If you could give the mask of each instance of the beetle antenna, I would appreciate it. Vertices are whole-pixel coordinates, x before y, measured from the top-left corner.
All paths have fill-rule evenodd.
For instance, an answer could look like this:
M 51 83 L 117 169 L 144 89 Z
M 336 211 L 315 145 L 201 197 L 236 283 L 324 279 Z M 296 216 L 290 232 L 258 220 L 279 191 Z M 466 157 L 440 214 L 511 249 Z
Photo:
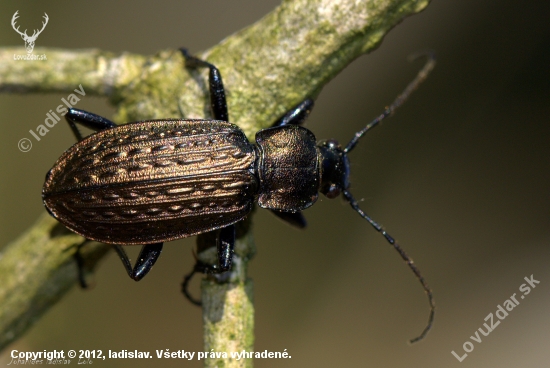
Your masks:
M 430 313 L 427 325 L 419 336 L 409 341 L 411 344 L 419 341 L 423 339 L 432 327 L 435 311 L 435 303 L 432 292 L 430 288 L 411 258 L 406 253 L 388 233 L 376 222 L 367 215 L 364 211 L 360 209 L 357 202 L 348 190 L 344 190 L 343 195 L 355 211 L 372 225 L 376 231 L 380 232 L 385 238 L 395 249 L 413 272 L 422 285 L 427 295 L 430 307 Z
M 410 94 L 423 82 L 434 67 L 436 62 L 435 54 L 432 50 L 420 53 L 414 54 L 409 57 L 410 61 L 413 61 L 422 56 L 426 56 L 427 60 L 425 64 L 414 79 L 392 103 L 392 104 L 387 107 L 384 112 L 368 124 L 362 130 L 357 132 L 351 141 L 347 145 L 343 152 L 347 153 L 350 152 L 356 145 L 361 137 L 371 129 L 379 124 L 384 119 L 393 113 L 402 103 L 406 101 Z

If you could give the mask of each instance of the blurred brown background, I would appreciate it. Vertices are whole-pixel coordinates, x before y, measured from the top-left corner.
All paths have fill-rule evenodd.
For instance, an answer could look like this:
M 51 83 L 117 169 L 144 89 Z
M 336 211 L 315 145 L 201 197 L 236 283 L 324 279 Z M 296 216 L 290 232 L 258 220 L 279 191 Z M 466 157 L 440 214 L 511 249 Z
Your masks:
M 258 211 L 255 221 L 258 252 L 249 272 L 255 283 L 256 327 L 256 351 L 289 351 L 292 360 L 256 360 L 255 367 L 454 367 L 548 367 L 550 328 L 550 228 L 550 173 L 550 62 L 549 1 L 435 1 L 422 13 L 407 19 L 390 32 L 378 50 L 357 60 L 325 87 L 307 125 L 319 139 L 332 137 L 345 142 L 390 103 L 415 74 L 420 65 L 407 63 L 406 55 L 428 48 L 437 50 L 439 63 L 430 78 L 393 117 L 366 137 L 352 155 L 352 190 L 364 209 L 393 235 L 415 260 L 434 291 L 437 307 L 435 326 L 425 341 L 410 347 L 406 341 L 422 331 L 429 311 L 420 284 L 390 246 L 341 200 L 321 200 L 306 213 L 310 227 L 302 232 L 288 227 L 266 211 Z M 9 350 L 37 351 L 58 349 L 147 350 L 161 349 L 198 351 L 202 349 L 201 311 L 186 301 L 179 292 L 179 283 L 192 265 L 193 238 L 168 244 L 154 271 L 139 284 L 128 279 L 118 259 L 111 255 L 96 272 L 96 289 L 85 291 L 75 288 L 28 333 L 0 355 L 0 365 L 9 362 Z M 20 1 L 0 4 L 0 45 L 23 46 L 23 42 L 9 24 L 14 11 L 19 10 L 22 28 L 35 28 L 45 11 L 51 19 L 37 41 L 37 47 L 92 48 L 148 54 L 182 45 L 197 53 L 265 15 L 280 2 L 245 0 L 209 1 L 157 1 L 81 2 L 64 0 L 55 2 Z M 44 212 L 40 196 L 45 173 L 74 139 L 64 122 L 57 125 L 26 154 L 19 151 L 16 143 L 45 119 L 48 110 L 56 107 L 63 95 L 4 95 L 0 96 L 3 129 L 0 135 L 0 245 L 12 241 Z M 484 322 L 485 317 L 511 296 L 531 273 L 540 283 L 481 344 L 474 343 L 475 350 L 460 364 L 450 351 L 463 355 L 463 344 Z M 98 367 L 201 367 L 201 361 L 155 360 L 94 361 Z M 76 106 L 109 117 L 114 112 L 105 100 L 86 96 Z

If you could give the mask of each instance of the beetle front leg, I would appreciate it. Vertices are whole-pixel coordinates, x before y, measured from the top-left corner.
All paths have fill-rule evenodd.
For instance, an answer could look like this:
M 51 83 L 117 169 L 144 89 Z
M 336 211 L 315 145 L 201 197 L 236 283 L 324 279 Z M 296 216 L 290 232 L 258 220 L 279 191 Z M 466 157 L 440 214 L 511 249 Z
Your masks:
M 113 122 L 105 118 L 95 114 L 82 110 L 70 108 L 66 114 L 65 117 L 69 125 L 78 141 L 82 141 L 83 137 L 76 125 L 77 123 L 82 125 L 90 129 L 97 131 L 116 127 L 117 125 Z
M 127 255 L 121 245 L 115 245 L 114 248 L 121 260 L 130 278 L 136 281 L 141 280 L 151 269 L 157 260 L 161 253 L 163 245 L 163 243 L 155 243 L 144 245 L 141 250 L 135 265 L 133 268 Z
M 288 111 L 271 126 L 275 127 L 287 125 L 302 125 L 308 117 L 314 105 L 314 101 L 310 98 L 306 98 L 305 100 L 296 105 Z

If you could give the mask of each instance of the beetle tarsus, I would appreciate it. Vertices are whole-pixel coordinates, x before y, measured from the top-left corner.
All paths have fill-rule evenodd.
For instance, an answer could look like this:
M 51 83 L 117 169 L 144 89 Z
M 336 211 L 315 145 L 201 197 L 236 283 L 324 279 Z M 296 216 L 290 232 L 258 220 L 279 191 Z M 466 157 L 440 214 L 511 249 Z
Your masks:
M 185 275 L 182 284 L 181 290 L 185 297 L 193 304 L 198 306 L 202 306 L 202 301 L 193 297 L 189 291 L 189 285 L 193 277 L 196 273 L 211 274 L 221 274 L 226 272 L 215 266 L 210 265 L 203 262 L 197 259 L 196 258 L 196 262 L 192 270 L 189 274 Z
M 150 271 L 160 255 L 163 247 L 163 243 L 155 243 L 149 244 L 143 246 L 139 254 L 138 259 L 134 267 L 132 267 L 131 263 L 124 249 L 119 245 L 115 245 L 114 248 L 121 260 L 130 278 L 136 281 L 139 281 Z
M 207 264 L 199 260 L 195 256 L 196 262 L 191 272 L 185 276 L 182 285 L 182 292 L 187 299 L 192 303 L 198 306 L 201 306 L 201 301 L 193 297 L 190 293 L 188 289 L 190 281 L 196 273 L 211 274 L 218 274 L 218 275 L 231 270 L 233 257 L 236 234 L 236 228 L 234 224 L 225 227 L 221 229 L 216 239 L 216 243 L 218 262 L 217 266 Z
M 181 290 L 185 297 L 193 304 L 198 306 L 202 306 L 202 301 L 193 297 L 188 289 L 191 280 L 196 273 L 212 273 L 217 269 L 200 261 L 196 259 L 196 262 L 192 270 L 189 274 L 185 275 Z

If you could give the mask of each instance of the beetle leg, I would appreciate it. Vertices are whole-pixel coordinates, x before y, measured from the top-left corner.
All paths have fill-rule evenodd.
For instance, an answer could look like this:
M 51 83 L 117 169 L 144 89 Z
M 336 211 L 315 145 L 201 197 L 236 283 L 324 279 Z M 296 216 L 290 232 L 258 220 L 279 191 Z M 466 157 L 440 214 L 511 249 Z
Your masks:
M 79 244 L 76 251 L 74 255 L 74 258 L 77 264 L 78 274 L 78 279 L 80 286 L 82 289 L 86 289 L 90 286 L 86 280 L 84 266 L 84 260 L 82 256 L 81 251 L 82 247 L 90 240 L 86 239 L 81 243 Z
M 218 266 L 213 266 L 196 259 L 196 262 L 192 270 L 189 274 L 185 275 L 181 290 L 185 297 L 192 303 L 198 306 L 202 305 L 201 301 L 193 297 L 188 290 L 189 284 L 194 275 L 198 273 L 220 274 L 231 269 L 233 255 L 236 235 L 236 230 L 235 225 L 229 225 L 228 227 L 222 228 L 216 240 L 217 253 L 218 259 Z
M 314 105 L 314 101 L 310 98 L 306 98 L 305 100 L 296 105 L 288 111 L 271 126 L 275 127 L 282 126 L 291 124 L 294 125 L 302 125 L 308 117 Z
M 307 222 L 301 211 L 293 212 L 286 212 L 274 210 L 271 210 L 273 214 L 280 218 L 282 220 L 289 224 L 298 228 L 303 229 L 307 226 Z
M 120 245 L 115 245 L 114 248 L 121 260 L 129 276 L 136 281 L 141 280 L 151 269 L 159 257 L 164 243 L 145 244 L 141 250 L 135 265 L 133 268 L 129 259 L 126 253 Z
M 195 68 L 208 67 L 210 71 L 209 74 L 209 88 L 212 112 L 215 120 L 229 121 L 225 93 L 221 75 L 218 69 L 214 65 L 190 55 L 185 48 L 179 48 L 185 59 L 185 66 L 189 68 Z
M 66 114 L 65 117 L 69 125 L 78 141 L 82 141 L 83 137 L 76 125 L 76 123 L 80 124 L 86 127 L 96 131 L 112 128 L 117 126 L 115 123 L 105 118 L 95 114 L 82 110 L 70 108 Z
M 202 304 L 201 300 L 195 299 L 190 293 L 188 289 L 191 280 L 193 276 L 197 273 L 205 273 L 212 272 L 216 269 L 198 260 L 197 259 L 195 265 L 192 270 L 189 274 L 185 275 L 181 290 L 185 297 L 194 305 L 201 306 Z
M 217 272 L 220 273 L 227 271 L 231 269 L 232 260 L 234 251 L 235 239 L 236 238 L 235 225 L 231 225 L 221 229 L 218 240 L 217 245 L 217 251 L 219 268 Z

